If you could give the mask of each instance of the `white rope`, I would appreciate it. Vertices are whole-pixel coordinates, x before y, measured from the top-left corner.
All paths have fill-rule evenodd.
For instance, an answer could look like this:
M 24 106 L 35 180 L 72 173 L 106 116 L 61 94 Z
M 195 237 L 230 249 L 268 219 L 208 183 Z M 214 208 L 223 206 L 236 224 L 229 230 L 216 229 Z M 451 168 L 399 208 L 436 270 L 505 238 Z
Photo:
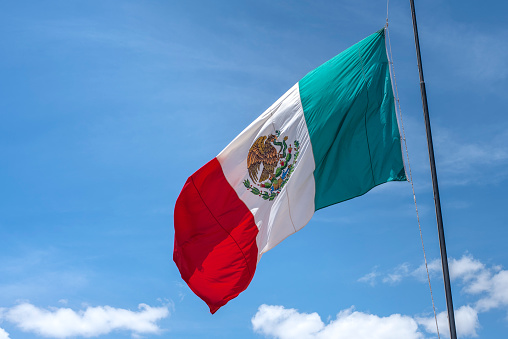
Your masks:
M 429 286 L 437 333 L 438 339 L 440 339 L 437 317 L 433 296 L 428 266 L 420 221 L 414 186 L 412 176 L 411 168 L 409 160 L 409 155 L 407 146 L 405 132 L 404 127 L 402 119 L 402 113 L 394 69 L 393 57 L 392 52 L 391 45 L 388 28 L 388 6 L 389 0 L 387 0 L 387 9 L 386 28 L 385 30 L 387 38 L 389 49 L 389 58 L 390 68 L 393 80 L 393 84 L 395 89 L 395 96 L 397 105 L 395 107 L 398 112 L 404 145 L 406 156 L 407 167 L 413 195 L 415 208 L 419 230 L 422 246 L 427 277 Z

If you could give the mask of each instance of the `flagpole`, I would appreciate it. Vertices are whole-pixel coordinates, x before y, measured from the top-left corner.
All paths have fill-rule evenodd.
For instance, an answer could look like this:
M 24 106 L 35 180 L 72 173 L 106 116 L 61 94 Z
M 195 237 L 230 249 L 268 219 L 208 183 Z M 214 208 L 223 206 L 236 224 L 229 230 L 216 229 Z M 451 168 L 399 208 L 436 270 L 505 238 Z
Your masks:
M 444 280 L 446 300 L 448 313 L 448 319 L 451 339 L 457 339 L 451 290 L 447 256 L 444 233 L 438 185 L 433 146 L 430 122 L 428 110 L 426 91 L 423 73 L 421 58 L 417 25 L 414 2 L 414 0 L 410 0 L 415 43 L 418 65 L 420 82 L 420 86 L 426 130 L 429 155 L 433 188 L 436 213 L 437 222 L 442 264 L 443 276 Z

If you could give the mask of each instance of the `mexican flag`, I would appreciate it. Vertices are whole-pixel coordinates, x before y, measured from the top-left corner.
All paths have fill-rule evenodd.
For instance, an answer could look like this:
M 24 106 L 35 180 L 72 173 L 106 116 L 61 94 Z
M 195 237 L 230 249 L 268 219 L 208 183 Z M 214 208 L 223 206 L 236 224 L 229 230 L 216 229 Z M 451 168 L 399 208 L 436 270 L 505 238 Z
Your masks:
M 244 291 L 252 279 L 258 262 L 263 254 L 306 225 L 317 210 L 362 195 L 377 185 L 391 181 L 406 181 L 406 176 L 401 151 L 401 144 L 383 29 L 354 45 L 309 73 L 288 91 L 244 130 L 217 156 L 189 177 L 177 199 L 174 215 L 175 238 L 174 260 L 183 278 L 194 292 L 209 305 L 211 314 Z

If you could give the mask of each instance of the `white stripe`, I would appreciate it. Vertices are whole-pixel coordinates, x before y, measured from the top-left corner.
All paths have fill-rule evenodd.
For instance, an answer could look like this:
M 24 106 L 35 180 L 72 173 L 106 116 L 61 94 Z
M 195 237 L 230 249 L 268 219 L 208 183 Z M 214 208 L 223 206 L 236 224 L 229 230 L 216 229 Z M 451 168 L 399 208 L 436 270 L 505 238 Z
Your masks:
M 314 212 L 315 183 L 313 173 L 315 166 L 312 149 L 300 99 L 298 83 L 296 84 L 230 143 L 217 157 L 227 180 L 252 213 L 259 230 L 257 238 L 258 253 L 258 261 L 262 254 L 274 247 L 288 236 L 303 228 L 310 220 Z M 247 167 L 247 156 L 252 145 L 259 137 L 274 134 L 276 130 L 280 131 L 279 140 L 288 135 L 287 144 L 293 145 L 292 161 L 294 157 L 294 140 L 298 141 L 300 145 L 296 167 L 290 178 L 274 201 L 268 201 L 259 196 L 255 195 L 245 187 L 244 183 L 246 179 L 252 183 Z M 258 175 L 262 172 L 260 167 Z

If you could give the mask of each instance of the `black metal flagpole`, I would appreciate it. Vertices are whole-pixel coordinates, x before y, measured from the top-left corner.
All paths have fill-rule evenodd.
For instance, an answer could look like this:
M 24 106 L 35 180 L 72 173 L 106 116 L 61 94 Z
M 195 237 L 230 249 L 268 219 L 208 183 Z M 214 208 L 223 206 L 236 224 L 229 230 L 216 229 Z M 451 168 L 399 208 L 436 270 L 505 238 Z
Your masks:
M 414 0 L 410 0 L 411 9 L 418 66 L 419 71 L 420 85 L 426 131 L 433 188 L 439 238 L 444 282 L 449 324 L 450 334 L 450 339 L 457 339 L 452 298 L 450 282 L 448 265 L 445 241 L 443 226 L 439 193 L 432 138 L 425 85 L 422 66 L 416 18 Z

